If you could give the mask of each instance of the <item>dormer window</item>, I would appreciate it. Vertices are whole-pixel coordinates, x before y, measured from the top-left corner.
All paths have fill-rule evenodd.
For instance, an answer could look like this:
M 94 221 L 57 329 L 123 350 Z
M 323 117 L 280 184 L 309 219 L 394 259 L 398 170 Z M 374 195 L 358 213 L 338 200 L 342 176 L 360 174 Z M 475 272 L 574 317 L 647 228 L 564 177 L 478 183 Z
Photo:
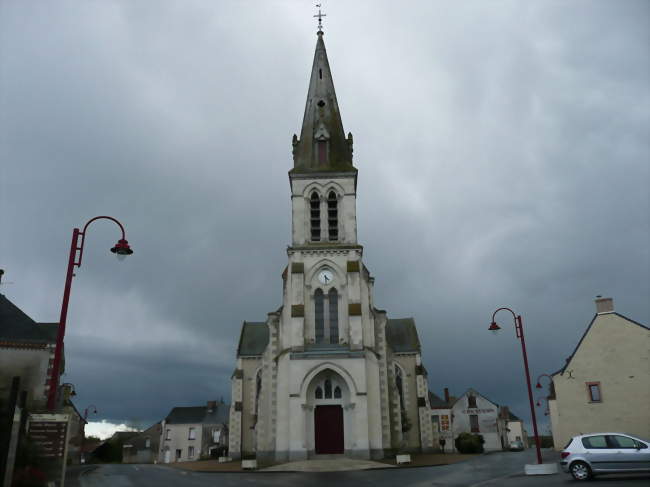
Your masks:
M 335 192 L 331 191 L 328 196 L 327 202 L 328 208 L 328 236 L 330 241 L 338 241 L 338 205 L 337 196 Z
M 311 237 L 311 241 L 320 241 L 321 234 L 320 223 L 320 198 L 317 192 L 312 192 L 310 199 L 310 215 Z

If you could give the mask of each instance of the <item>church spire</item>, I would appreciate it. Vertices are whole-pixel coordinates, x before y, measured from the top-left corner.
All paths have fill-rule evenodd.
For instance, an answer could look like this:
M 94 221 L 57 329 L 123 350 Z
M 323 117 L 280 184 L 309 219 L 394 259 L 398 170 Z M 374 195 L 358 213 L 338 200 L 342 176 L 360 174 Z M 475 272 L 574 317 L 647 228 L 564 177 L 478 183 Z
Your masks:
M 323 32 L 319 29 L 303 121 L 300 139 L 294 134 L 293 141 L 293 149 L 294 167 L 291 172 L 356 171 L 352 164 L 352 134 L 345 135 L 336 96 L 331 72 L 323 39 Z

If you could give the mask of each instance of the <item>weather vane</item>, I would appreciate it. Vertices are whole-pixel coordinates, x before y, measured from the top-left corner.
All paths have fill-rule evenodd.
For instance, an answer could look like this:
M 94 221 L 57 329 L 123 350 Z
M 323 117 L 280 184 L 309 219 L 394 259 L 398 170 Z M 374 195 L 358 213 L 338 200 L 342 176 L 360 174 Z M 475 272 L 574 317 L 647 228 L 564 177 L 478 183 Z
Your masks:
M 318 32 L 322 32 L 322 17 L 323 17 L 327 16 L 321 12 L 321 4 L 317 4 L 314 6 L 318 7 L 318 14 L 313 16 L 314 18 L 318 18 Z

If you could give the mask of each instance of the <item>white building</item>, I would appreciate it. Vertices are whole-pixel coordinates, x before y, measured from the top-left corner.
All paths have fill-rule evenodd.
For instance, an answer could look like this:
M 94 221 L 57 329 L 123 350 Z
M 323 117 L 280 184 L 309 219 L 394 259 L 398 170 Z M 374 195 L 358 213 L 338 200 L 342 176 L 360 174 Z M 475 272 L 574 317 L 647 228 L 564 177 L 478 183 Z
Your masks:
M 228 434 L 227 423 L 230 406 L 222 402 L 208 401 L 207 406 L 191 407 L 175 407 L 161 423 L 161 431 L 159 461 L 166 463 L 192 461 L 210 457 L 213 450 L 221 447 L 225 447 L 228 443 Z
M 446 388 L 443 399 L 430 392 L 429 396 L 433 429 L 434 445 L 445 453 L 455 451 L 455 440 L 462 433 L 471 433 L 481 435 L 484 440 L 484 448 L 485 452 L 507 449 L 512 441 L 520 440 L 527 446 L 527 435 L 521 420 L 509 411 L 508 406 L 500 406 L 479 393 L 471 388 L 459 397 L 450 396 Z
M 344 132 L 322 33 L 319 31 L 300 138 L 295 135 L 292 142 L 294 166 L 289 173 L 292 213 L 291 245 L 287 248 L 288 264 L 282 275 L 282 305 L 262 322 L 245 322 L 241 331 L 235 371 L 232 378 L 232 402 L 230 418 L 230 456 L 255 455 L 280 461 L 304 459 L 316 454 L 338 453 L 365 458 L 378 458 L 395 449 L 418 451 L 431 449 L 432 439 L 426 372 L 422 364 L 418 335 L 413 318 L 390 320 L 386 312 L 375 307 L 372 294 L 374 279 L 363 262 L 363 248 L 357 241 L 356 199 L 357 170 L 352 163 L 353 138 Z

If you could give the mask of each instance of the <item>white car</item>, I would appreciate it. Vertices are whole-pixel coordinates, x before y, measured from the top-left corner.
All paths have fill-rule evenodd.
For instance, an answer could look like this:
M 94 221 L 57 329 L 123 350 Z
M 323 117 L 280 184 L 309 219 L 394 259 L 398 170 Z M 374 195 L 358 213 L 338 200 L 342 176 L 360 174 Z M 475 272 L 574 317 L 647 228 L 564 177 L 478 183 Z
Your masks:
M 576 480 L 588 480 L 596 474 L 630 472 L 650 472 L 650 453 L 649 442 L 623 433 L 592 433 L 573 437 L 561 452 L 561 466 L 564 471 L 571 474 Z

